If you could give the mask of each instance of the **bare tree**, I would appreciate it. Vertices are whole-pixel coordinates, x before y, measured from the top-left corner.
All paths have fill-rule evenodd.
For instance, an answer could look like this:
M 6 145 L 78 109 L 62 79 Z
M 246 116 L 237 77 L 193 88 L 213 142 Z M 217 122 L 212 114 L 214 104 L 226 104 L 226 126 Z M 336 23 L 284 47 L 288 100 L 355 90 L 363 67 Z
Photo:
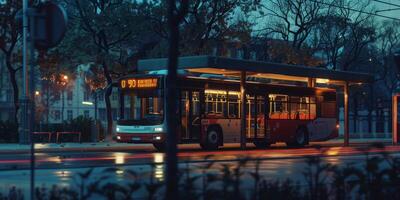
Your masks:
M 339 1 L 328 4 L 329 6 L 324 15 L 321 15 L 318 19 L 318 23 L 315 29 L 314 33 L 318 39 L 316 47 L 326 58 L 326 64 L 329 68 L 334 70 L 338 69 L 347 70 L 358 60 L 363 50 L 375 40 L 375 28 L 373 24 L 374 20 L 373 16 L 370 14 L 373 10 L 368 6 L 370 1 L 363 1 L 359 0 L 355 1 L 351 1 L 343 0 L 344 1 Z
M 247 17 L 251 12 L 257 9 L 260 4 L 260 0 L 222 0 L 218 1 L 212 0 L 194 0 L 189 2 L 188 9 L 188 13 L 184 18 L 180 26 L 180 32 L 181 38 L 180 49 L 184 55 L 188 55 L 209 54 L 214 46 L 219 43 L 222 43 L 231 38 L 233 32 L 238 30 L 238 24 L 243 24 L 243 20 L 238 20 L 238 15 L 243 15 Z M 153 20 L 153 24 L 159 24 L 152 29 L 163 39 L 168 39 L 168 33 L 165 24 L 165 7 L 161 3 L 157 11 L 153 12 L 153 16 L 150 18 Z M 160 45 L 164 45 L 164 43 L 160 43 Z
M 266 1 L 263 7 L 266 12 L 263 16 L 266 21 L 271 23 L 264 28 L 264 30 L 268 34 L 272 33 L 277 37 L 291 44 L 292 48 L 296 49 L 300 49 L 309 37 L 318 20 L 322 14 L 328 7 L 327 5 L 320 3 L 316 1 L 302 0 L 273 0 L 271 1 Z
M 399 79 L 400 72 L 398 72 L 393 61 L 393 55 L 396 49 L 400 47 L 400 22 L 396 21 L 385 21 L 378 27 L 378 38 L 375 43 L 375 47 L 377 51 L 375 55 L 376 55 L 375 59 L 379 61 L 378 66 L 380 66 L 377 71 L 376 76 L 376 81 L 382 81 L 390 93 L 393 92 Z
M 113 79 L 121 74 L 128 67 L 119 65 L 121 63 L 119 59 L 124 51 L 123 49 L 129 48 L 123 45 L 125 43 L 134 40 L 136 35 L 144 29 L 138 29 L 139 26 L 146 23 L 145 17 L 144 17 L 139 3 L 124 1 L 102 0 L 92 0 L 88 1 L 78 0 L 74 0 L 73 4 L 73 8 L 76 12 L 75 19 L 79 20 L 79 23 L 85 32 L 91 36 L 91 42 L 96 46 L 95 59 L 98 64 L 102 66 L 103 75 L 107 83 L 107 86 L 105 90 L 105 101 L 107 113 L 107 130 L 108 134 L 112 133 L 113 122 L 110 96 L 112 93 L 112 89 Z
M 20 38 L 19 29 L 18 31 L 19 26 L 15 19 L 18 9 L 22 7 L 21 1 L 15 0 L 9 0 L 4 3 L 0 4 L 0 49 L 4 56 L 7 69 L 8 69 L 10 82 L 12 86 L 13 91 L 14 115 L 13 119 L 16 124 L 18 124 L 18 120 L 19 100 L 19 91 L 16 74 L 22 68 L 18 64 L 17 57 L 18 59 L 18 53 L 16 49 L 18 46 L 18 42 Z

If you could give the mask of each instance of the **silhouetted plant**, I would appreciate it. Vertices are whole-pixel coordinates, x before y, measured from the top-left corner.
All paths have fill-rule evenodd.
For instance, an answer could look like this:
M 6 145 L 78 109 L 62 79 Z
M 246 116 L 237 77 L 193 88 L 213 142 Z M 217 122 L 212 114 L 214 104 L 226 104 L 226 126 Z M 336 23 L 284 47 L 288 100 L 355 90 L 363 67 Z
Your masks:
M 209 171 L 213 165 L 214 167 L 215 160 L 209 160 L 212 156 L 213 155 L 208 155 L 204 158 L 207 162 L 205 163 L 207 164 L 201 165 L 198 167 L 201 172 L 202 176 L 201 177 L 202 184 L 201 193 L 203 197 L 203 199 L 210 199 L 212 193 L 209 193 L 208 188 L 210 185 L 217 181 L 217 175 L 213 173 L 209 172 Z
M 24 199 L 24 195 L 22 193 L 20 189 L 18 189 L 14 186 L 10 188 L 9 192 L 7 197 L 3 197 L 4 199 L 13 200 L 20 200 Z M 0 196 L 2 196 L 1 194 Z
M 278 181 L 275 181 L 271 182 L 264 179 L 265 180 L 262 180 L 260 185 L 258 199 L 270 199 L 289 200 L 306 199 L 301 192 L 300 187 L 292 182 L 293 181 L 287 180 L 282 182 Z
M 131 181 L 126 184 L 127 188 L 125 195 L 126 198 L 124 199 L 131 199 L 131 198 L 135 192 L 139 190 L 141 187 L 141 185 L 138 180 L 138 174 L 135 172 L 131 170 L 125 170 L 126 177 Z
M 90 141 L 91 138 L 92 126 L 94 124 L 94 120 L 91 118 L 80 115 L 80 116 L 77 117 L 68 121 L 65 121 L 64 124 L 64 131 L 82 132 L 81 133 L 81 138 L 82 142 L 86 142 Z
M 182 171 L 181 169 L 183 179 L 182 180 L 180 184 L 179 197 L 182 199 L 188 200 L 192 200 L 199 199 L 199 195 L 197 191 L 196 190 L 196 181 L 202 176 L 200 175 L 195 175 L 193 176 L 191 172 L 192 171 L 189 165 L 189 162 L 187 161 L 186 160 L 185 167 Z
M 205 157 L 205 162 L 200 164 L 195 168 L 187 162 L 179 170 L 179 194 L 181 199 L 190 200 L 201 199 L 205 200 L 222 199 L 251 199 L 255 200 L 270 199 L 288 200 L 293 199 L 317 200 L 334 199 L 340 200 L 351 199 L 400 199 L 400 158 L 384 152 L 379 154 L 370 155 L 368 152 L 373 148 L 382 148 L 375 144 L 371 147 L 359 149 L 365 153 L 365 160 L 361 163 L 351 163 L 344 166 L 337 166 L 325 162 L 322 156 L 312 156 L 306 158 L 305 167 L 303 174 L 307 185 L 302 185 L 290 179 L 283 181 L 267 179 L 261 175 L 260 167 L 264 160 L 258 159 L 254 160 L 246 158 L 233 162 L 224 161 L 219 164 L 214 160 L 207 160 L 211 157 Z M 162 163 L 150 164 L 150 172 L 139 174 L 135 171 L 111 167 L 100 171 L 100 176 L 92 169 L 76 174 L 73 185 L 69 187 L 61 187 L 54 185 L 50 190 L 44 186 L 36 188 L 35 199 L 104 199 L 132 199 L 140 197 L 147 199 L 164 199 L 163 193 L 165 188 L 163 180 L 157 177 L 155 171 Z M 7 196 L 0 194 L 0 199 L 24 199 L 20 189 L 11 187 Z M 254 162 L 254 169 L 246 172 L 244 168 L 250 162 Z M 124 179 L 120 181 L 115 181 L 116 176 Z M 325 153 L 321 148 L 321 155 Z M 254 182 L 248 182 L 250 178 Z M 219 166 L 219 170 L 214 169 Z
M 328 164 L 324 163 L 321 162 L 321 157 L 319 156 L 311 156 L 306 158 L 306 161 L 307 167 L 303 173 L 305 179 L 308 186 L 308 190 L 307 194 L 309 199 L 313 200 L 320 199 L 327 199 L 328 197 L 327 179 L 329 175 L 329 172 L 332 167 L 328 162 Z
M 15 143 L 19 141 L 18 134 L 17 135 L 18 131 L 17 128 L 18 128 L 17 124 L 15 122 L 8 120 L 6 121 L 0 121 L 0 142 L 13 143 Z
M 252 200 L 253 199 L 255 200 L 258 199 L 259 190 L 259 186 L 261 178 L 262 178 L 259 172 L 259 169 L 261 162 L 260 158 L 259 160 L 258 158 L 255 162 L 255 167 L 254 172 L 251 172 L 249 173 L 254 180 L 254 188 Z
M 148 183 L 144 183 L 144 185 L 147 191 L 148 195 L 148 200 L 152 200 L 155 199 L 157 191 L 163 186 L 163 183 L 158 181 L 154 180 L 155 172 L 154 168 L 158 165 L 153 163 L 151 165 L 150 163 L 151 170 L 149 176 L 149 181 Z
M 244 199 L 244 195 L 242 194 L 241 193 L 240 186 L 241 178 L 244 173 L 241 171 L 242 167 L 244 167 L 249 160 L 248 158 L 244 158 L 239 160 L 237 165 L 235 169 L 234 167 L 234 178 L 235 176 L 234 183 L 234 195 L 235 199 Z
M 331 194 L 338 200 L 347 199 L 349 199 L 354 188 L 355 187 L 354 180 L 357 177 L 355 176 L 358 172 L 358 170 L 352 166 L 346 166 L 342 168 L 336 167 L 338 166 L 332 166 L 331 170 L 333 174 L 333 178 L 331 186 L 332 192 Z

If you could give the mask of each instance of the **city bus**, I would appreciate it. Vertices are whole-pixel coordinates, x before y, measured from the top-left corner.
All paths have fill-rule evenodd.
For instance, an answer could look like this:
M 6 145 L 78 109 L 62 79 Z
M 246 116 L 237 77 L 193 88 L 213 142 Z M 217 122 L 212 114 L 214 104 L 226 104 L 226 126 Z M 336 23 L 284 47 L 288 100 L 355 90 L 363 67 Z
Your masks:
M 246 112 L 245 116 L 246 122 L 245 126 L 246 142 L 252 143 L 259 148 L 265 148 L 274 143 L 283 142 L 290 146 L 305 146 L 311 141 L 324 141 L 338 136 L 338 119 L 335 89 L 276 84 L 254 80 L 248 81 L 246 83 Z M 198 144 L 204 149 L 216 149 L 227 143 L 240 143 L 241 117 L 241 103 L 240 80 L 233 78 L 225 78 L 183 75 L 179 75 L 177 81 L 178 97 L 176 101 L 178 109 L 176 112 L 179 126 L 177 133 L 178 144 L 186 144 L 191 143 Z M 166 138 L 166 120 L 165 111 L 167 106 L 166 101 L 166 76 L 161 74 L 140 74 L 123 77 L 119 80 L 120 102 L 120 115 L 116 127 L 116 142 L 133 143 L 146 143 L 153 144 L 156 149 L 163 150 Z

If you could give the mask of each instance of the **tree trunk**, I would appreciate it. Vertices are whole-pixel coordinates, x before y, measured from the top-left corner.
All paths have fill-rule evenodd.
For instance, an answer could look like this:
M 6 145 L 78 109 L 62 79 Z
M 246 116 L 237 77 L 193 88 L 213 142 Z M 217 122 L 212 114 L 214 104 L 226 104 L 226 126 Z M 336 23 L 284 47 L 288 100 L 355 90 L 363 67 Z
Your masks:
M 374 96 L 373 85 L 371 84 L 369 84 L 369 96 L 368 113 L 368 131 L 371 135 L 372 131 L 372 113 L 374 109 L 374 100 L 373 102 Z
M 98 119 L 97 115 L 98 105 L 98 93 L 96 90 L 94 93 L 95 107 L 95 113 L 94 114 L 95 122 L 97 125 L 97 119 Z
M 110 97 L 112 93 L 112 80 L 107 64 L 105 60 L 104 59 L 102 65 L 103 69 L 103 73 L 106 78 L 107 82 L 107 86 L 104 97 L 105 99 L 106 108 L 107 122 L 107 133 L 110 137 L 112 134 L 113 130 L 113 126 L 112 111 Z
M 50 112 L 49 108 L 50 96 L 50 87 L 49 82 L 47 79 L 45 85 L 46 83 L 46 126 L 49 127 L 49 116 Z
M 107 132 L 108 136 L 111 136 L 113 131 L 113 126 L 112 111 L 110 97 L 112 93 L 112 85 L 110 84 L 109 83 L 105 91 L 105 95 L 104 95 L 106 107 L 107 123 Z
M 17 82 L 16 78 L 16 74 L 17 70 L 15 70 L 12 66 L 11 62 L 11 58 L 8 54 L 6 57 L 6 63 L 7 69 L 8 67 L 10 81 L 12 85 L 13 91 L 13 97 L 14 109 L 13 118 L 14 122 L 17 126 L 18 129 L 18 120 L 19 102 L 19 91 Z
M 61 123 L 64 123 L 64 109 L 65 105 L 63 104 L 65 104 L 64 100 L 65 102 L 64 97 L 64 89 L 65 91 L 64 87 L 61 92 L 62 103 L 61 114 Z

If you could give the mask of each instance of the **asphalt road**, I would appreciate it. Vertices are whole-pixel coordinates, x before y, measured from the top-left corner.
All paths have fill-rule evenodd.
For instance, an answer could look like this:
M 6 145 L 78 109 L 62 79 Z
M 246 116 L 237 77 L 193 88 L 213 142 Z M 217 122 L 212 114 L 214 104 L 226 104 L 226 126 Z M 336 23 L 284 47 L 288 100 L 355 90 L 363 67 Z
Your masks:
M 318 156 L 322 158 L 323 162 L 341 166 L 353 164 L 354 165 L 361 165 L 365 160 L 365 153 L 374 154 L 379 154 L 383 152 L 387 152 L 396 156 L 400 155 L 400 146 L 387 146 L 384 148 L 367 148 L 368 145 L 364 144 L 357 145 L 350 147 L 343 147 L 337 144 L 335 145 L 331 144 L 327 145 L 314 144 L 310 146 L 302 148 L 288 148 L 284 145 L 275 145 L 268 149 L 256 149 L 250 146 L 247 150 L 242 150 L 236 145 L 229 145 L 217 151 L 203 151 L 196 145 L 186 145 L 180 146 L 180 151 L 178 155 L 181 168 L 189 167 L 193 174 L 202 174 L 201 168 L 211 161 L 215 164 L 208 171 L 220 171 L 225 164 L 234 166 L 239 160 L 247 158 L 251 160 L 247 164 L 243 166 L 243 170 L 249 172 L 255 169 L 255 160 L 261 160 L 260 169 L 260 174 L 271 179 L 283 180 L 289 178 L 299 181 L 304 180 L 303 173 L 306 166 L 306 156 Z M 165 155 L 156 151 L 150 146 L 139 146 L 135 149 L 102 152 L 75 151 L 71 152 L 49 152 L 45 153 L 41 152 L 36 154 L 36 186 L 44 185 L 49 186 L 55 184 L 68 187 L 74 184 L 77 174 L 95 168 L 93 175 L 98 176 L 102 174 L 108 168 L 114 168 L 113 173 L 115 173 L 114 181 L 124 181 L 124 173 L 128 170 L 134 171 L 142 175 L 145 180 L 149 175 L 160 181 L 164 180 L 164 165 Z M 26 192 L 29 187 L 29 169 L 30 165 L 29 154 L 15 153 L 17 154 L 8 153 L 6 154 L 0 154 L 0 192 L 10 187 L 15 185 L 21 188 Z
M 249 145 L 246 150 L 240 149 L 238 145 L 228 145 L 216 151 L 203 151 L 196 145 L 180 145 L 178 157 L 180 162 L 184 163 L 188 162 L 193 163 L 204 162 L 207 160 L 212 160 L 220 162 L 225 161 L 235 161 L 246 158 L 253 159 L 269 160 L 292 159 L 302 159 L 306 156 L 312 156 L 335 157 L 338 159 L 350 156 L 357 156 L 362 155 L 368 152 L 373 154 L 383 152 L 395 153 L 400 152 L 400 146 L 393 146 L 387 145 L 384 149 L 380 148 L 368 148 L 371 144 L 359 144 L 348 147 L 344 147 L 339 144 L 325 143 L 315 143 L 309 146 L 300 148 L 289 148 L 282 144 L 274 145 L 267 149 L 257 149 Z M 146 145 L 135 145 L 135 148 L 123 149 L 119 149 L 115 151 L 90 151 L 75 149 L 74 151 L 40 152 L 35 154 L 36 164 L 36 169 L 84 168 L 118 166 L 141 165 L 147 165 L 159 161 L 163 162 L 165 156 L 164 153 L 157 152 L 152 146 Z M 0 156 L 0 171 L 17 170 L 29 169 L 30 165 L 30 153 L 2 153 Z

